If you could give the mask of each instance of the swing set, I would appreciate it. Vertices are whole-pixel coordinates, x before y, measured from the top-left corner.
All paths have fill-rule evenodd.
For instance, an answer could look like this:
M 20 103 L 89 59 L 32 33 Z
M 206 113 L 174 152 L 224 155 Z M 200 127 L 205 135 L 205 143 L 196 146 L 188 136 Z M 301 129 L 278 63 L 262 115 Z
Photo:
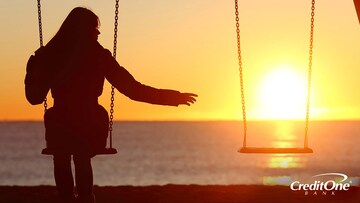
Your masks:
M 300 148 L 289 148 L 249 147 L 247 144 L 247 127 L 246 112 L 244 91 L 242 59 L 241 55 L 240 38 L 239 13 L 238 8 L 238 0 L 235 0 L 235 15 L 236 23 L 237 45 L 238 62 L 239 70 L 240 83 L 241 99 L 242 106 L 243 128 L 243 146 L 237 152 L 244 153 L 249 153 L 282 154 L 305 153 L 312 153 L 313 151 L 308 145 L 309 114 L 310 104 L 311 77 L 312 69 L 313 40 L 314 25 L 315 7 L 315 0 L 310 1 L 312 2 L 311 11 L 311 21 L 309 53 L 308 74 L 307 92 L 306 115 L 305 123 L 304 146 Z M 105 155 L 110 154 L 116 154 L 117 151 L 112 145 L 113 115 L 114 111 L 114 95 L 115 93 L 113 85 L 111 88 L 110 120 L 109 125 L 109 147 L 102 149 L 96 153 Z M 115 0 L 114 34 L 113 47 L 113 57 L 116 58 L 117 43 L 118 19 L 119 0 Z M 41 5 L 40 0 L 37 0 L 39 33 L 40 46 L 43 46 L 42 21 L 41 14 Z M 50 148 L 46 148 L 42 150 L 42 154 L 51 155 L 54 153 Z M 47 100 L 45 97 L 44 104 L 44 110 L 46 113 L 47 107 Z
M 247 127 L 246 112 L 244 91 L 242 59 L 241 55 L 240 38 L 239 14 L 238 9 L 238 0 L 235 0 L 236 31 L 237 35 L 237 43 L 238 61 L 240 82 L 241 98 L 242 107 L 243 125 L 243 146 L 237 152 L 244 153 L 260 153 L 271 154 L 271 153 L 278 154 L 282 154 L 305 153 L 313 153 L 312 149 L 308 147 L 308 139 L 309 119 L 310 99 L 311 81 L 312 65 L 313 43 L 314 22 L 315 10 L 315 0 L 312 0 L 311 13 L 311 20 L 310 39 L 309 52 L 308 75 L 307 92 L 306 115 L 305 123 L 304 146 L 301 148 L 281 148 L 259 147 L 251 147 L 247 146 Z
M 311 15 L 310 32 L 309 55 L 308 72 L 307 95 L 305 124 L 304 143 L 303 147 L 299 148 L 280 148 L 258 147 L 251 147 L 247 146 L 247 128 L 246 113 L 244 92 L 243 77 L 242 59 L 241 55 L 240 40 L 239 17 L 238 6 L 238 0 L 235 0 L 236 31 L 237 35 L 237 43 L 238 61 L 240 82 L 241 96 L 242 109 L 243 121 L 243 146 L 237 152 L 244 153 L 253 153 L 276 154 L 285 154 L 308 153 L 313 153 L 313 149 L 309 148 L 308 141 L 309 117 L 310 104 L 311 82 L 313 51 L 313 39 L 314 27 L 315 5 L 315 0 L 311 0 Z M 358 19 L 360 24 L 360 0 L 353 0 Z
M 96 152 L 97 155 L 105 155 L 116 154 L 117 150 L 112 146 L 112 140 L 113 122 L 114 104 L 114 100 L 115 90 L 114 86 L 111 86 L 111 101 L 110 106 L 109 127 L 108 133 L 109 137 L 109 147 L 106 147 L 97 151 Z M 117 42 L 118 20 L 118 18 L 119 0 L 115 0 L 115 9 L 114 26 L 114 30 L 113 51 L 113 56 L 116 60 Z M 37 0 L 38 15 L 39 37 L 40 43 L 40 47 L 44 46 L 43 45 L 42 23 L 41 10 L 41 1 Z M 42 149 L 42 154 L 47 155 L 53 155 L 54 153 L 53 149 L 47 148 Z M 47 109 L 47 100 L 45 97 L 44 104 L 44 110 L 46 113 Z

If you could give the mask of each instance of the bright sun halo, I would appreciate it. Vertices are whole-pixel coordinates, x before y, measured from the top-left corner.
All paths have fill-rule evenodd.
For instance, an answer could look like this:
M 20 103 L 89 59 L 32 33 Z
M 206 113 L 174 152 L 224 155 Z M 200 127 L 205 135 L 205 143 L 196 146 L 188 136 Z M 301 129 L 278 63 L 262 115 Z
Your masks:
M 264 119 L 301 119 L 305 117 L 306 102 L 307 92 L 307 80 L 305 76 L 297 72 L 296 69 L 287 66 L 283 66 L 275 70 L 264 76 L 259 86 L 258 92 L 259 102 L 258 114 L 259 118 Z

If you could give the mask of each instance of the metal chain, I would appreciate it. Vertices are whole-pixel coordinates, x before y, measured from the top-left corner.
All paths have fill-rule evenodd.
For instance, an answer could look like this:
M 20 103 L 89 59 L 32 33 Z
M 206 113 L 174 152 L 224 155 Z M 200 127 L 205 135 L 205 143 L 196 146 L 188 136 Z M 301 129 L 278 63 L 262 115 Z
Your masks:
M 41 10 L 41 4 L 40 0 L 37 0 L 38 16 L 39 31 L 40 47 L 43 46 L 43 38 L 42 29 L 42 25 Z
M 110 148 L 112 148 L 112 137 L 113 125 L 113 121 L 114 115 L 113 117 L 114 111 L 114 100 L 115 90 L 114 86 L 111 86 L 111 97 L 110 112 L 109 131 Z M 115 16 L 114 21 L 115 19 L 114 26 L 114 35 L 113 52 L 113 56 L 116 60 L 117 43 L 117 39 L 118 23 L 118 16 L 119 10 L 118 12 L 119 6 L 119 0 L 116 0 L 115 3 Z
M 305 128 L 304 144 L 304 148 L 307 148 L 308 146 L 308 138 L 309 120 L 310 101 L 311 87 L 312 64 L 313 46 L 313 41 L 314 25 L 315 7 L 315 0 L 312 0 L 311 15 L 311 23 L 310 36 L 309 55 L 309 62 L 308 75 L 307 94 L 306 115 Z
M 43 40 L 42 25 L 41 10 L 41 4 L 40 0 L 37 0 L 38 16 L 39 33 L 40 47 L 44 46 L 43 45 Z M 47 104 L 47 97 L 45 97 L 44 102 L 44 112 L 48 111 L 47 110 L 48 105 Z
M 242 60 L 241 56 L 240 39 L 239 17 L 238 6 L 238 0 L 235 0 L 235 11 L 236 19 L 235 17 L 236 23 L 237 42 L 238 61 L 239 71 L 240 82 L 241 94 L 242 111 L 243 121 L 243 132 L 244 134 L 243 147 L 246 147 L 246 141 L 247 127 L 246 118 L 245 99 L 244 93 L 243 76 Z

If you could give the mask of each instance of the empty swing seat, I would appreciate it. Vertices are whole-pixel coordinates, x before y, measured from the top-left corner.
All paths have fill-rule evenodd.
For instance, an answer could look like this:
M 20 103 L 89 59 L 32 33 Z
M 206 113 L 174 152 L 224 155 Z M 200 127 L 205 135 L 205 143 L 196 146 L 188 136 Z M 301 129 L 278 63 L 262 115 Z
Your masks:
M 105 148 L 103 149 L 98 150 L 94 153 L 97 155 L 105 155 L 116 154 L 117 152 L 118 151 L 114 148 Z M 45 155 L 52 155 L 57 152 L 49 148 L 44 148 L 41 153 Z
M 286 154 L 303 153 L 313 153 L 313 150 L 310 148 L 274 148 L 256 147 L 243 147 L 239 149 L 238 152 L 243 153 L 254 153 L 273 154 Z

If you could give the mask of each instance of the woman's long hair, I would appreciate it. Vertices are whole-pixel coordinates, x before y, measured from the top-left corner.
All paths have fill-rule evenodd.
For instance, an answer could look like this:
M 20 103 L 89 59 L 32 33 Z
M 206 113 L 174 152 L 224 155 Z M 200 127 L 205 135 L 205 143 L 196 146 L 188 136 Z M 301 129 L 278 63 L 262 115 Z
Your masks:
M 85 41 L 91 39 L 93 33 L 95 29 L 99 28 L 99 19 L 97 15 L 90 10 L 86 8 L 80 7 L 76 7 L 71 11 L 62 24 L 60 28 L 53 38 L 50 40 L 46 46 L 49 52 L 65 57 L 67 52 L 68 53 L 80 42 Z
M 47 68 L 46 71 L 52 82 L 52 87 L 67 78 L 72 69 L 78 65 L 84 57 L 84 53 L 89 45 L 94 41 L 93 35 L 99 25 L 99 19 L 91 10 L 81 7 L 77 7 L 72 10 L 67 17 L 56 34 L 46 45 L 44 49 L 44 64 Z

